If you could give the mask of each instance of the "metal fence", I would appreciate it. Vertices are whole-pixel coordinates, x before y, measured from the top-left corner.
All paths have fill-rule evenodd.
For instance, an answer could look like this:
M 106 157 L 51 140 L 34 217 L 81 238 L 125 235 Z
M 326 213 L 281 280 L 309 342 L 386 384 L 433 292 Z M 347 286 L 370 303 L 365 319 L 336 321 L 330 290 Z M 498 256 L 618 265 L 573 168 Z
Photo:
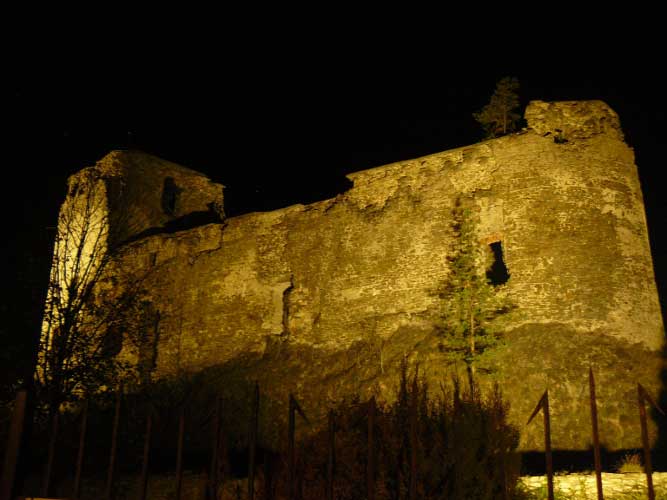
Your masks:
M 0 500 L 11 500 L 21 494 L 15 490 L 17 467 L 26 421 L 27 392 L 22 389 L 17 394 L 9 429 L 0 488 Z M 224 479 L 221 475 L 223 457 L 221 455 L 223 399 L 219 396 L 214 404 L 210 460 L 206 493 L 209 500 L 218 500 L 219 488 Z M 297 499 L 296 448 L 296 431 L 297 415 L 307 423 L 308 418 L 295 397 L 290 393 L 288 402 L 287 463 L 287 486 L 289 499 Z M 249 423 L 247 495 L 248 500 L 255 500 L 256 456 L 259 420 L 260 388 L 256 383 L 252 394 Z M 655 499 L 652 477 L 652 466 L 647 427 L 646 402 L 665 415 L 641 384 L 637 384 L 638 408 L 641 427 L 641 440 L 644 453 L 644 464 L 649 500 Z M 376 487 L 375 456 L 376 400 L 373 396 L 365 403 L 367 420 L 366 495 L 369 500 L 375 500 Z M 549 408 L 549 393 L 546 389 L 525 425 L 529 425 L 541 410 L 544 421 L 544 442 L 548 499 L 554 500 L 552 447 L 551 443 L 551 418 Z M 122 399 L 122 387 L 116 393 L 110 437 L 110 447 L 104 492 L 104 500 L 112 500 L 114 483 L 116 477 L 118 440 Z M 78 444 L 70 498 L 77 499 L 81 496 L 82 468 L 86 454 L 89 408 L 87 401 L 81 409 L 78 433 Z M 590 408 L 598 500 L 604 500 L 596 396 L 594 373 L 591 367 L 589 375 Z M 417 403 L 415 396 L 410 403 L 408 437 L 410 445 L 408 495 L 410 500 L 416 500 L 418 468 L 416 452 Z M 327 416 L 327 457 L 325 495 L 326 500 L 334 500 L 336 428 L 334 411 L 330 409 Z M 154 413 L 149 411 L 146 418 L 141 469 L 137 484 L 138 500 L 146 500 L 153 429 Z M 51 422 L 47 458 L 41 482 L 41 496 L 46 497 L 51 493 L 53 466 L 56 459 L 60 417 L 56 413 Z M 173 490 L 175 499 L 182 500 L 183 470 L 183 456 L 186 415 L 182 408 L 178 417 L 177 449 Z M 272 488 L 264 486 L 265 500 L 272 500 Z M 271 481 L 271 474 L 265 473 L 265 481 Z

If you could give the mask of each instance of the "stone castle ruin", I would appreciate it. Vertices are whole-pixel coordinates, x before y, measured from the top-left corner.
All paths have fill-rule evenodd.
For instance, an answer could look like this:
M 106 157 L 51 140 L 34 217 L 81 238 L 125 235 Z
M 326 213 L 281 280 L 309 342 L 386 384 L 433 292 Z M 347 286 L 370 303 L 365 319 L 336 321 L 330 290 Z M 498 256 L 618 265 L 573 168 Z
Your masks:
M 507 268 L 505 288 L 517 307 L 500 345 L 479 372 L 483 380 L 498 381 L 511 406 L 509 418 L 521 428 L 521 449 L 542 449 L 541 426 L 523 425 L 543 391 L 549 388 L 554 448 L 586 450 L 591 442 L 588 400 L 588 367 L 596 372 L 602 444 L 611 449 L 639 447 L 636 390 L 637 381 L 659 396 L 664 334 L 650 250 L 642 194 L 632 151 L 624 142 L 618 117 L 604 102 L 531 102 L 526 110 L 527 129 L 514 134 L 439 153 L 349 174 L 354 187 L 330 200 L 225 219 L 222 187 L 194 171 L 137 151 L 114 151 L 69 179 L 70 192 L 63 206 L 75 204 L 80 177 L 95 171 L 107 199 L 109 243 L 124 248 L 113 270 L 118 283 L 141 274 L 153 317 L 144 333 L 149 349 L 124 348 L 153 380 L 203 373 L 228 388 L 225 373 L 260 382 L 263 393 L 279 407 L 291 391 L 313 411 L 355 393 L 365 397 L 373 392 L 391 397 L 400 361 L 406 357 L 433 381 L 433 390 L 457 368 L 445 363 L 434 326 L 439 298 L 433 292 L 446 277 L 453 208 L 458 199 L 474 209 L 480 245 L 488 246 Z

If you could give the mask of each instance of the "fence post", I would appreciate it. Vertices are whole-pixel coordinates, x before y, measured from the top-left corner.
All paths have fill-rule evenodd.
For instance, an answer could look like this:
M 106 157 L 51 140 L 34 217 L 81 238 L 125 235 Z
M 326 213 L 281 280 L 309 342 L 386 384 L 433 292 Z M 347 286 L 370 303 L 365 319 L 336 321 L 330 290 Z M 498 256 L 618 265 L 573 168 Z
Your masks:
M 410 500 L 417 500 L 417 406 L 418 392 L 417 375 L 415 375 L 412 386 L 412 395 L 410 403 L 409 415 L 410 463 L 410 473 L 409 496 Z
M 288 437 L 288 500 L 295 500 L 295 412 L 296 402 L 293 395 L 290 392 L 289 399 Z
M 294 396 L 290 392 L 289 399 L 289 412 L 288 435 L 288 466 L 289 498 L 291 499 L 295 498 L 296 492 L 296 468 L 295 445 L 295 417 L 297 412 L 306 423 L 310 424 L 309 420 Z M 299 497 L 301 494 L 301 480 L 300 478 L 299 487 Z
M 222 397 L 218 396 L 216 400 L 216 406 L 214 411 L 213 432 L 213 444 L 209 480 L 209 497 L 213 500 L 217 500 L 218 486 L 219 476 L 218 478 L 219 466 L 219 450 L 221 439 Z
M 335 425 L 334 412 L 330 408 L 328 416 L 328 450 L 327 473 L 327 477 L 326 500 L 333 500 L 334 465 L 335 461 Z
M 86 399 L 83 410 L 80 434 L 79 439 L 79 445 L 77 455 L 76 467 L 73 491 L 73 495 L 74 499 L 78 499 L 80 495 L 82 470 L 84 454 L 87 425 L 89 403 L 89 399 Z
M 589 367 L 589 382 L 590 402 L 594 451 L 594 455 L 596 475 L 596 483 L 598 500 L 604 500 L 603 493 L 601 471 L 601 463 L 599 437 L 596 397 L 596 391 L 594 375 L 591 367 Z
M 258 426 L 259 398 L 259 387 L 257 381 L 255 384 L 252 403 L 250 424 L 249 441 L 249 452 L 248 489 L 248 496 L 249 500 L 254 500 L 255 461 Z
M 549 500 L 554 500 L 553 475 L 553 463 L 551 445 L 550 411 L 549 406 L 548 391 L 545 390 L 543 411 L 544 419 L 545 449 L 547 473 Z
M 2 477 L 2 481 L 0 485 L 0 500 L 11 500 L 14 494 L 16 467 L 19 455 L 25 420 L 25 415 L 27 400 L 27 391 L 23 389 L 17 392 L 15 403 L 9 430 L 8 441 L 6 447 Z
M 122 384 L 117 391 L 116 397 L 115 410 L 113 425 L 109 464 L 108 468 L 105 495 L 106 500 L 112 500 L 112 493 L 114 470 L 116 455 L 118 435 L 118 431 L 120 419 L 120 411 L 122 392 Z
M 545 456 L 546 462 L 547 486 L 548 500 L 554 500 L 553 479 L 553 466 L 551 446 L 550 417 L 548 397 L 548 390 L 546 390 L 537 404 L 526 425 L 528 425 L 541 409 L 543 413 L 544 421 Z
M 143 454 L 141 475 L 140 480 L 140 487 L 139 500 L 145 500 L 147 495 L 148 473 L 148 469 L 150 449 L 152 429 L 152 408 L 149 408 L 146 425 L 146 430 Z
M 272 467 L 270 454 L 266 451 L 264 454 L 264 496 L 265 500 L 273 500 L 273 476 L 272 478 L 273 471 Z
M 374 442 L 374 432 L 376 407 L 375 396 L 372 396 L 368 403 L 368 438 L 367 451 L 368 455 L 367 460 L 367 492 L 368 500 L 375 500 L 375 465 Z
M 179 416 L 179 427 L 177 447 L 176 479 L 176 500 L 180 500 L 181 498 L 183 467 L 182 461 L 185 426 L 185 408 L 184 405 L 181 409 Z
M 651 452 L 648 438 L 647 419 L 645 405 L 645 400 L 647 400 L 657 409 L 664 414 L 660 408 L 656 405 L 645 390 L 642 385 L 638 383 L 638 401 L 641 429 L 641 433 L 644 456 L 644 466 L 647 482 L 649 500 L 655 500 L 655 495 L 652 477 L 652 471 Z
M 49 497 L 50 484 L 53 466 L 53 462 L 55 457 L 55 452 L 59 423 L 59 409 L 57 409 L 52 418 L 51 435 L 49 440 L 48 455 L 42 483 L 42 497 Z

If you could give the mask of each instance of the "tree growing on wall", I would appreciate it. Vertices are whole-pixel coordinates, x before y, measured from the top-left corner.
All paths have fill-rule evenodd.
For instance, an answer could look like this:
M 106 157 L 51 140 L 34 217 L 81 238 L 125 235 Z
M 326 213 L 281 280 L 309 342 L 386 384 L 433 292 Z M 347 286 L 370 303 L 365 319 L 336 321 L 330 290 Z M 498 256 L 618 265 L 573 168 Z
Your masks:
M 473 117 L 478 121 L 483 128 L 487 138 L 492 138 L 501 136 L 516 130 L 521 116 L 515 111 L 519 106 L 519 99 L 518 95 L 519 87 L 519 82 L 517 78 L 511 77 L 505 77 L 498 81 L 496 88 L 488 104 L 483 107 L 479 112 L 473 113 Z
M 452 224 L 453 248 L 447 258 L 449 274 L 437 291 L 440 298 L 439 330 L 442 335 L 442 348 L 456 360 L 463 360 L 466 364 L 470 384 L 473 388 L 476 366 L 486 352 L 499 343 L 502 324 L 499 318 L 513 310 L 513 304 L 507 297 L 504 285 L 495 286 L 490 283 L 486 271 L 490 251 L 486 251 L 478 240 L 476 226 L 472 211 L 462 206 L 458 199 L 452 211 Z
M 116 244 L 113 233 L 122 221 L 110 218 L 106 184 L 99 174 L 92 168 L 79 174 L 70 181 L 69 194 L 61 208 L 58 224 L 35 373 L 35 385 L 38 403 L 50 413 L 57 411 L 61 404 L 75 400 L 82 394 L 106 387 L 114 387 L 121 376 L 130 369 L 118 356 L 124 335 L 141 333 L 145 306 L 141 291 L 142 277 L 136 277 L 120 286 L 110 272 L 122 250 Z

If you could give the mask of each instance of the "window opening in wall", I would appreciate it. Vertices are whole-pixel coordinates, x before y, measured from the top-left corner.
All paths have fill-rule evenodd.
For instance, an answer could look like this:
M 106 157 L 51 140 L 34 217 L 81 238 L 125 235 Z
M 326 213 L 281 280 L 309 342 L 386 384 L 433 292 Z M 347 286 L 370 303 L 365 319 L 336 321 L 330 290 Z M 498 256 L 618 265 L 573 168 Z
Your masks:
M 487 278 L 493 286 L 498 286 L 506 283 L 509 279 L 510 275 L 504 261 L 502 243 L 501 241 L 496 241 L 489 245 L 494 257 L 492 264 L 486 273 Z
M 162 208 L 166 215 L 175 215 L 176 211 L 177 204 L 179 192 L 180 191 L 174 180 L 174 178 L 170 177 L 165 177 L 164 182 L 162 196 Z
M 144 342 L 140 345 L 139 360 L 138 367 L 141 378 L 144 383 L 149 383 L 151 379 L 151 375 L 157 366 L 158 346 L 160 330 L 160 323 L 161 317 L 159 311 L 153 311 L 152 306 L 148 306 L 152 309 L 147 314 L 152 315 L 152 324 L 145 332 Z
M 101 346 L 101 352 L 104 357 L 113 357 L 117 355 L 121 352 L 122 348 L 122 332 L 118 328 L 114 326 L 107 331 L 102 339 Z
M 290 295 L 294 288 L 293 279 L 291 277 L 289 286 L 283 291 L 282 301 L 283 309 L 282 325 L 283 329 L 281 333 L 282 336 L 289 336 L 290 332 L 289 326 L 290 304 Z

